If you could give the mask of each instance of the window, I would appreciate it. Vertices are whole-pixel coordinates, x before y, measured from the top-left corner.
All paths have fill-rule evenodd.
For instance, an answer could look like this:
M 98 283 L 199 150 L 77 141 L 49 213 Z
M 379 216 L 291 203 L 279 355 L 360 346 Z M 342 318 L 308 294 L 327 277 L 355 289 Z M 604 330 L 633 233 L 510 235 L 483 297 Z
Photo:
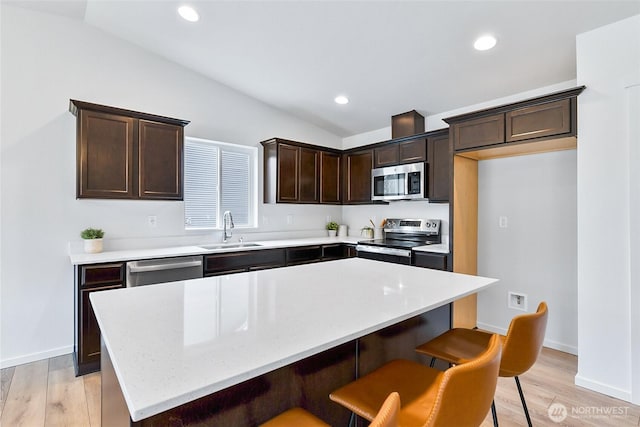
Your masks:
M 184 195 L 185 229 L 222 229 L 222 214 L 227 210 L 232 213 L 235 227 L 255 227 L 257 214 L 257 148 L 187 137 L 186 136 L 184 146 Z

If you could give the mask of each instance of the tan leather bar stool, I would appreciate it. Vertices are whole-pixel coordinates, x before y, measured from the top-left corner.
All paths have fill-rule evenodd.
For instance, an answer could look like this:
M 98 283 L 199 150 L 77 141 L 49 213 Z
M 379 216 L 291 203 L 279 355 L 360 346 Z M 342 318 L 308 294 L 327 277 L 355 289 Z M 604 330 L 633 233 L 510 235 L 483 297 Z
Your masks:
M 501 336 L 503 347 L 499 376 L 504 377 L 514 377 L 528 424 L 531 427 L 532 425 L 525 399 L 518 376 L 530 369 L 537 359 L 543 344 L 548 315 L 548 309 L 545 302 L 540 302 L 536 313 L 519 315 L 512 319 L 506 336 Z M 493 335 L 484 331 L 459 328 L 454 328 L 426 343 L 416 348 L 418 352 L 432 357 L 431 362 L 432 367 L 436 358 L 457 365 L 463 364 L 473 359 L 482 352 Z M 492 403 L 492 413 L 494 425 L 498 426 L 497 416 L 494 403 Z
M 398 414 L 398 427 L 418 426 L 423 427 L 452 426 L 463 427 L 480 425 L 488 413 L 496 388 L 501 352 L 501 341 L 497 335 L 488 341 L 488 348 L 475 359 L 467 363 L 456 366 L 443 372 L 412 361 L 402 360 L 394 360 L 331 393 L 330 398 L 365 419 L 372 420 L 381 404 L 388 394 L 397 391 L 403 404 Z
M 329 425 L 313 415 L 301 408 L 298 407 L 288 410 L 263 424 L 260 427 L 325 427 Z M 397 427 L 397 414 L 400 407 L 400 398 L 398 394 L 394 392 L 389 395 L 384 402 L 369 427 Z

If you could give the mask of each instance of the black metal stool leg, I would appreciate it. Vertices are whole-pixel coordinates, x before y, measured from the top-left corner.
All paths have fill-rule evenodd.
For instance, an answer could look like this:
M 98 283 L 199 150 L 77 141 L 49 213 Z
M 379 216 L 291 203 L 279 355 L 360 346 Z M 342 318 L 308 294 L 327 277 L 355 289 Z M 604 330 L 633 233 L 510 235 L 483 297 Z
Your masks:
M 517 386 L 520 397 L 525 414 L 528 424 L 529 427 L 532 427 L 532 424 L 528 409 L 526 403 L 524 395 L 521 386 L 518 376 L 515 376 L 514 378 Z
M 491 409 L 494 427 L 498 427 L 498 421 L 495 404 L 495 400 L 492 401 Z

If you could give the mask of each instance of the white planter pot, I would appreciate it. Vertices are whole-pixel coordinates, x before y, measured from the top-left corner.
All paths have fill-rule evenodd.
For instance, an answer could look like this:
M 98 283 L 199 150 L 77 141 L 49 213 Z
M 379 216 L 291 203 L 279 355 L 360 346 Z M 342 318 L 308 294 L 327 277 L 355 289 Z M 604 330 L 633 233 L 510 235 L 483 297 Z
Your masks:
M 327 230 L 328 232 L 328 236 L 331 237 L 336 237 L 337 230 Z
M 102 252 L 103 248 L 103 239 L 99 238 L 101 239 L 85 239 L 84 242 L 84 251 L 87 253 L 98 253 Z

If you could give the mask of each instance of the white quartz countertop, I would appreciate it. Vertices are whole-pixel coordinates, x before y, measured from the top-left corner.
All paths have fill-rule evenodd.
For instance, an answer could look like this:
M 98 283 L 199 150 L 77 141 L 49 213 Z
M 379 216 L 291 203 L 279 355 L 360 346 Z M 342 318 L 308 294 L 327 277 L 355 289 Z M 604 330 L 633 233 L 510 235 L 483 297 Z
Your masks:
M 245 243 L 250 244 L 258 244 L 259 246 L 234 247 L 211 250 L 204 249 L 199 246 L 182 246 L 111 251 L 107 251 L 95 254 L 83 253 L 73 253 L 69 255 L 72 265 L 79 265 L 160 258 L 205 254 L 244 251 L 312 245 L 344 243 L 353 244 L 366 239 L 364 237 L 350 236 L 348 237 L 322 237 L 279 240 L 269 240 Z M 449 253 L 448 244 L 415 247 L 414 250 L 432 252 Z
M 95 292 L 89 296 L 132 419 L 138 421 L 376 331 L 484 289 L 498 280 L 356 258 L 132 288 Z

